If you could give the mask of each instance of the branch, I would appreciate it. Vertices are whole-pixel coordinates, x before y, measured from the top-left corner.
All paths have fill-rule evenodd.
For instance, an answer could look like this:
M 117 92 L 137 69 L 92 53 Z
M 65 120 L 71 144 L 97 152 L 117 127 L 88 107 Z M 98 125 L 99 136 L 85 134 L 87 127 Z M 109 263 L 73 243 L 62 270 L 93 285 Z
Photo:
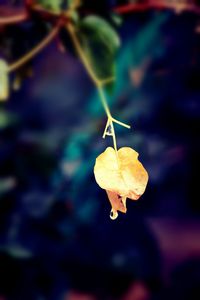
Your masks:
M 15 24 L 23 22 L 27 20 L 31 17 L 31 13 L 33 12 L 40 16 L 42 19 L 47 20 L 55 21 L 59 18 L 61 17 L 61 13 L 54 13 L 56 12 L 46 10 L 46 9 L 39 5 L 33 5 L 32 1 L 27 1 L 26 5 L 24 9 L 13 9 L 12 7 L 8 6 L 0 6 L 0 16 L 1 14 L 0 21 L 0 26 L 9 25 Z M 63 14 L 62 18 L 67 20 L 67 15 L 66 18 Z
M 29 18 L 28 10 L 25 9 L 27 8 L 17 8 L 12 6 L 4 5 L 0 5 L 0 26 L 19 23 L 25 21 Z
M 6 17 L 0 17 L 0 26 L 5 25 L 10 25 L 20 23 L 26 21 L 28 18 L 28 13 L 24 12 L 24 13 L 14 16 Z
M 187 3 L 179 2 L 169 2 L 166 0 L 166 2 L 157 1 L 148 3 L 135 3 L 124 5 L 119 6 L 115 8 L 114 7 L 114 12 L 118 13 L 119 14 L 125 14 L 137 12 L 142 12 L 147 11 L 152 9 L 157 10 L 167 10 L 165 9 L 173 10 L 178 13 L 179 12 L 186 11 L 194 13 L 200 15 L 200 7 L 192 3 L 191 4 Z M 29 13 L 28 12 L 29 10 L 35 12 L 39 14 L 43 17 L 53 18 L 53 19 L 57 18 L 61 14 L 51 12 L 46 10 L 40 6 L 38 5 L 33 5 L 31 0 L 29 4 L 27 1 L 27 10 L 25 10 L 20 13 L 15 14 L 8 16 L 2 16 L 0 18 L 0 26 L 6 25 L 15 24 L 26 21 L 29 17 Z M 5 9 L 0 7 L 0 9 L 1 15 L 3 15 L 2 10 L 4 11 Z M 8 12 L 11 8 L 7 8 Z
M 184 3 L 180 1 L 178 4 L 178 2 L 174 3 L 176 2 L 167 3 L 169 2 L 167 0 L 166 3 L 160 2 L 162 1 L 158 1 L 155 3 L 140 3 L 142 4 L 136 3 L 119 6 L 115 8 L 114 9 L 115 12 L 119 14 L 125 14 L 137 12 L 141 12 L 153 9 L 160 10 L 164 10 L 168 9 L 173 10 L 176 12 L 180 12 L 185 11 L 192 12 L 198 14 L 200 14 L 200 8 L 194 4 Z
M 8 72 L 12 72 L 16 70 L 26 63 L 30 60 L 45 48 L 57 35 L 59 31 L 61 26 L 60 21 L 47 36 L 35 47 L 28 53 L 20 59 L 14 63 L 9 66 L 8 71 Z

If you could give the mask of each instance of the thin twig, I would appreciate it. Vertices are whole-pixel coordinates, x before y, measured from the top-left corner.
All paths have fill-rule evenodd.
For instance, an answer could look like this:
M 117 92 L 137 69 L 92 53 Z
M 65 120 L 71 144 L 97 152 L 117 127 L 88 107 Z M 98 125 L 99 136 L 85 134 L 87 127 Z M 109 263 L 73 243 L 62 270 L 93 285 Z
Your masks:
M 0 17 L 0 26 L 10 25 L 19 23 L 23 22 L 27 20 L 29 16 L 27 12 L 25 11 L 26 12 L 16 15 L 4 17 Z
M 113 122 L 118 124 L 121 125 L 121 126 L 126 128 L 129 129 L 131 128 L 131 126 L 117 120 L 118 119 L 112 118 L 112 120 Z
M 105 138 L 107 134 L 107 130 L 110 125 L 109 119 L 107 119 L 107 121 L 105 129 L 102 137 L 105 139 Z
M 139 12 L 145 11 L 153 9 L 158 10 L 167 10 L 165 9 L 173 10 L 176 12 L 186 11 L 195 13 L 196 14 L 200 14 L 200 8 L 196 5 L 194 4 L 184 3 L 180 1 L 179 3 L 177 2 L 166 3 L 161 2 L 157 1 L 157 3 L 144 3 L 138 4 L 140 3 L 135 3 L 124 5 L 119 6 L 115 8 L 114 9 L 115 12 L 121 14 L 126 14 L 130 13 Z
M 12 72 L 16 70 L 26 63 L 30 60 L 45 48 L 57 35 L 60 29 L 60 23 L 58 23 L 46 37 L 36 46 L 33 49 L 20 59 L 9 66 L 8 71 L 8 72 Z

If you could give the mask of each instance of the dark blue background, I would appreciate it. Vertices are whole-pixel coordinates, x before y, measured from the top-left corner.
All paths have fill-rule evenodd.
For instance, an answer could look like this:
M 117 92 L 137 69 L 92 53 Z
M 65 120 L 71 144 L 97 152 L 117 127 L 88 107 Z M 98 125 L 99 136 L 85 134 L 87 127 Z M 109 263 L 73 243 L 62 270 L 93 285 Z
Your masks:
M 106 122 L 106 118 L 95 90 L 82 65 L 68 50 L 63 54 L 58 51 L 56 42 L 47 48 L 33 61 L 33 77 L 24 81 L 20 90 L 12 92 L 9 101 L 0 105 L 0 293 L 4 299 L 63 299 L 68 291 L 75 290 L 95 295 L 101 299 L 119 299 L 127 290 L 131 283 L 142 282 L 147 288 L 152 299 L 199 299 L 198 292 L 200 273 L 199 261 L 200 245 L 198 241 L 200 208 L 199 199 L 199 155 L 200 73 L 200 39 L 198 31 L 199 17 L 191 13 L 176 14 L 169 11 L 158 12 L 149 11 L 144 13 L 131 13 L 125 16 L 122 26 L 118 28 L 122 43 L 117 59 L 117 81 L 112 95 L 108 95 L 110 107 L 114 116 L 132 126 L 131 131 L 115 125 L 119 147 L 130 146 L 139 152 L 141 161 L 149 172 L 149 182 L 146 192 L 138 202 L 128 201 L 128 211 L 126 215 L 120 214 L 115 222 L 109 220 L 110 206 L 105 192 L 98 187 L 94 179 L 93 170 L 95 159 L 112 142 L 108 137 L 105 141 L 101 138 Z M 25 52 L 25 45 L 44 35 L 42 27 L 23 24 L 16 29 L 8 28 L 8 33 L 12 38 L 15 31 L 16 48 L 20 53 L 15 52 L 16 58 Z

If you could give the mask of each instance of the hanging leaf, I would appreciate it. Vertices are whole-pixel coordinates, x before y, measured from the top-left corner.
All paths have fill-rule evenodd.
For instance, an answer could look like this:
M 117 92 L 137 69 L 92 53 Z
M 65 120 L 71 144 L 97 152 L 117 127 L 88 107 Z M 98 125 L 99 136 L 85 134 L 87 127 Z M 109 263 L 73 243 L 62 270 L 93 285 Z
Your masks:
M 0 59 L 0 101 L 6 101 L 9 96 L 9 85 L 8 70 L 8 66 L 5 60 Z
M 112 207 L 111 214 L 111 218 L 115 219 L 118 215 L 117 211 L 122 211 L 120 212 L 126 213 L 126 198 L 129 198 L 133 200 L 137 200 L 145 191 L 148 180 L 148 174 L 141 163 L 138 160 L 138 153 L 134 150 L 128 147 L 124 147 L 118 150 L 117 155 L 113 148 L 109 147 L 101 154 L 97 157 L 96 162 L 94 169 L 94 173 L 96 181 L 101 188 L 107 190 L 108 197 Z
M 97 16 L 91 15 L 93 16 L 86 16 L 83 20 L 79 22 L 77 29 L 77 34 L 81 44 L 83 50 L 95 74 L 98 79 L 102 80 L 113 77 L 115 74 L 115 57 L 118 49 L 120 45 L 120 40 L 118 35 L 112 26 L 105 20 Z

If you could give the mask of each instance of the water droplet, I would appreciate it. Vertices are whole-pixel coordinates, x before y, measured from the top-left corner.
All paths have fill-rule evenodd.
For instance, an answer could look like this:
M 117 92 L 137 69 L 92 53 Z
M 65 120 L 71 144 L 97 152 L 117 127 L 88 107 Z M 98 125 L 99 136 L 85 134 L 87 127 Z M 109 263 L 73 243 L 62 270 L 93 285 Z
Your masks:
M 113 209 L 111 209 L 110 216 L 111 219 L 113 220 L 117 219 L 118 216 L 118 212 Z

